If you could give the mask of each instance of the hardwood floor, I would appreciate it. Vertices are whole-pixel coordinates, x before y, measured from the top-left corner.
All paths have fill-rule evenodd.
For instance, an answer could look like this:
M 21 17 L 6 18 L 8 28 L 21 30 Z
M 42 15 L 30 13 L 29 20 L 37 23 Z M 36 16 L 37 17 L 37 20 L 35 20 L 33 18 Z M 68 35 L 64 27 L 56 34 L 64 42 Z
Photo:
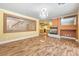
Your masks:
M 0 56 L 79 56 L 79 43 L 73 40 L 65 39 L 57 39 L 44 36 L 38 36 L 40 37 L 28 38 L 30 39 L 25 39 L 18 41 L 5 44 L 0 45 Z

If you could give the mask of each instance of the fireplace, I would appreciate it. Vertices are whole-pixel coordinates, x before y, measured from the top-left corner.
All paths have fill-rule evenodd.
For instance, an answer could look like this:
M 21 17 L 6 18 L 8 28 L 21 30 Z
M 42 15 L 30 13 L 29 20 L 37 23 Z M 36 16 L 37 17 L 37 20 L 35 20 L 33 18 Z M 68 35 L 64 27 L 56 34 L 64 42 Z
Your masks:
M 49 33 L 52 34 L 58 34 L 58 27 L 56 26 L 52 26 L 54 27 L 50 27 Z

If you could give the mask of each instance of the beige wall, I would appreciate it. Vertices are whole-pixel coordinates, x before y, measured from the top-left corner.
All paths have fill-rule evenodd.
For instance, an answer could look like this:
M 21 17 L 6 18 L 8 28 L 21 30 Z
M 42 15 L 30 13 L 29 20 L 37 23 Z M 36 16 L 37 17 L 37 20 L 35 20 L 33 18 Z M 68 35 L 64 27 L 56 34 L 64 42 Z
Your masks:
M 26 38 L 34 37 L 39 35 L 39 30 L 38 32 L 39 28 L 39 23 L 38 19 L 26 16 L 16 13 L 12 12 L 6 10 L 0 9 L 0 42 L 6 41 L 9 40 L 7 41 L 12 40 L 23 38 L 23 39 Z M 26 19 L 36 20 L 37 23 L 36 26 L 37 24 L 36 29 L 38 30 L 35 31 L 23 32 L 10 33 L 3 33 L 3 13 L 11 14 L 16 15 L 18 16 L 28 18 Z

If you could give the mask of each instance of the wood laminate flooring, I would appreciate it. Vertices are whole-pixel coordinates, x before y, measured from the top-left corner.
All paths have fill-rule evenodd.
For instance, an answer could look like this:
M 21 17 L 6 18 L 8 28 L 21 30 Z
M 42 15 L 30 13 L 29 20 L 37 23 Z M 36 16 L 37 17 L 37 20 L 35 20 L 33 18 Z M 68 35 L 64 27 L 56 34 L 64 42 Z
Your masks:
M 12 42 L 0 45 L 0 56 L 79 56 L 79 43 L 73 40 L 67 39 L 58 39 L 45 36 L 37 36 L 39 37 L 30 38 L 21 40 L 14 42 Z

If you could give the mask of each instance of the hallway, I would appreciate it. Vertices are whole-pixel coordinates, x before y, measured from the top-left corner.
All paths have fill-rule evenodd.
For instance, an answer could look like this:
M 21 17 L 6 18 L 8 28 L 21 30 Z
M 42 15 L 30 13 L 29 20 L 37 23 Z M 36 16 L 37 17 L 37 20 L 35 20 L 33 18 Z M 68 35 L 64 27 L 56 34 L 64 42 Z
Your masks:
M 75 40 L 63 39 L 65 40 L 61 39 L 57 39 L 44 36 L 40 36 L 38 37 L 30 38 L 22 40 L 21 40 L 14 42 L 9 43 L 2 45 L 0 45 L 0 55 L 4 55 L 5 56 L 6 55 L 11 56 L 9 55 L 13 56 L 17 56 L 15 55 L 22 56 L 26 56 L 24 55 L 29 56 L 54 56 L 52 55 L 57 56 L 62 56 L 60 55 L 65 56 L 75 56 L 79 55 L 79 43 L 74 41 Z
M 79 3 L 63 3 L 65 4 L 59 3 L 7 3 L 9 4 L 5 3 L 3 3 L 1 4 L 0 2 L 0 56 L 79 56 L 79 39 L 78 41 L 79 37 Z M 56 39 L 59 38 L 61 39 Z

